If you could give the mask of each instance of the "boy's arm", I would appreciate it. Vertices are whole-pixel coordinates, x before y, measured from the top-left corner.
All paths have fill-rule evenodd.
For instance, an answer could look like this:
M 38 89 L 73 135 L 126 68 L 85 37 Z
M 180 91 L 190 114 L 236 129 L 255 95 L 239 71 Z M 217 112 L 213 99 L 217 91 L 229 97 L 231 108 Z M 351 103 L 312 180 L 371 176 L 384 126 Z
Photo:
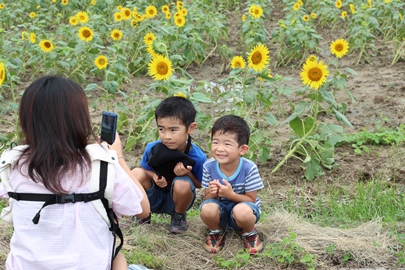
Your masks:
M 187 168 L 185 167 L 184 166 L 182 162 L 178 162 L 180 163 L 177 163 L 174 169 L 174 173 L 178 176 L 182 176 L 183 175 L 187 176 L 191 179 L 197 189 L 202 187 L 201 182 L 199 182 L 197 177 L 192 173 L 192 166 L 187 166 Z
M 218 201 L 219 197 L 218 194 L 215 194 L 211 193 L 209 188 L 205 188 L 204 191 L 204 200 L 211 199 L 217 199 Z

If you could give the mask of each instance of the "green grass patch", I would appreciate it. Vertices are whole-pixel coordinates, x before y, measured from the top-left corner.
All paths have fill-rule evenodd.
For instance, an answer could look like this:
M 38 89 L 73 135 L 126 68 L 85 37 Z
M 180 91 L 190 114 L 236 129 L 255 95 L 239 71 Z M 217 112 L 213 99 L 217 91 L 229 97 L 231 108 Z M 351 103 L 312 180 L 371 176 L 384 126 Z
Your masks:
M 291 189 L 286 200 L 281 206 L 289 212 L 293 212 L 303 217 L 310 219 L 323 226 L 346 226 L 357 225 L 360 223 L 370 221 L 379 218 L 388 223 L 393 223 L 401 221 L 405 221 L 405 201 L 404 188 L 390 185 L 379 180 L 373 180 L 368 182 L 359 182 L 353 188 L 349 187 L 330 187 L 325 191 L 321 192 L 314 198 L 309 198 L 306 196 L 295 197 L 295 190 Z

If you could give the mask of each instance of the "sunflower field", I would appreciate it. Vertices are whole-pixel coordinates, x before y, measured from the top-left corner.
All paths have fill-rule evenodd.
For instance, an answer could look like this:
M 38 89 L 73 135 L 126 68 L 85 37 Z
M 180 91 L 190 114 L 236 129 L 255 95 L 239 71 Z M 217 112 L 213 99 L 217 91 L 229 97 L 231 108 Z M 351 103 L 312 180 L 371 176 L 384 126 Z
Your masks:
M 18 120 L 18 103 L 25 86 L 34 79 L 44 74 L 57 74 L 72 78 L 83 86 L 89 97 L 97 133 L 100 111 L 113 111 L 119 114 L 118 130 L 125 140 L 125 152 L 132 152 L 157 138 L 154 122 L 154 109 L 164 97 L 175 95 L 189 98 L 197 108 L 198 133 L 195 140 L 208 150 L 210 129 L 216 117 L 232 113 L 244 117 L 251 127 L 251 135 L 247 157 L 263 165 L 272 158 L 272 141 L 281 140 L 283 157 L 270 170 L 274 174 L 293 158 L 300 163 L 303 180 L 315 180 L 336 167 L 335 148 L 346 140 L 353 127 L 348 115 L 349 103 L 357 100 L 348 85 L 358 74 L 357 69 L 362 64 L 371 63 L 376 56 L 387 55 L 392 66 L 405 61 L 405 2 L 401 0 L 191 0 L 178 1 L 156 0 L 12 0 L 0 1 L 0 111 L 2 128 L 0 132 L 0 152 L 14 142 L 18 143 L 21 135 Z M 199 76 L 203 69 L 211 67 L 215 64 L 218 80 Z M 276 127 L 287 129 L 288 136 L 281 138 L 274 131 Z M 312 267 L 313 260 L 309 259 L 307 266 Z M 382 51 L 379 44 L 383 44 L 387 50 Z

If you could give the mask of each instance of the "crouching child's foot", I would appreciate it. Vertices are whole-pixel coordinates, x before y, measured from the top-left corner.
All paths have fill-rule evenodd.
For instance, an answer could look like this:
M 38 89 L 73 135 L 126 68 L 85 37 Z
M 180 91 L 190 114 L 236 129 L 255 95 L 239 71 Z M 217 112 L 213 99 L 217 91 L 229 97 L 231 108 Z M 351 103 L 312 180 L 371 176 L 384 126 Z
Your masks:
M 263 244 L 260 239 L 257 231 L 255 227 L 253 230 L 254 231 L 242 233 L 241 232 L 240 236 L 243 241 L 245 247 L 250 254 L 255 254 L 262 251 L 263 249 Z
M 135 216 L 135 221 L 137 225 L 150 224 L 151 222 L 151 213 L 149 213 L 149 216 L 145 218 L 136 218 Z
M 186 213 L 181 214 L 176 212 L 174 212 L 171 217 L 171 222 L 169 228 L 170 233 L 177 234 L 182 233 L 186 231 L 188 227 L 186 219 Z
M 220 230 L 209 230 L 207 233 L 207 235 L 203 246 L 206 251 L 210 253 L 216 253 L 222 250 L 225 240 L 225 235 L 224 231 Z

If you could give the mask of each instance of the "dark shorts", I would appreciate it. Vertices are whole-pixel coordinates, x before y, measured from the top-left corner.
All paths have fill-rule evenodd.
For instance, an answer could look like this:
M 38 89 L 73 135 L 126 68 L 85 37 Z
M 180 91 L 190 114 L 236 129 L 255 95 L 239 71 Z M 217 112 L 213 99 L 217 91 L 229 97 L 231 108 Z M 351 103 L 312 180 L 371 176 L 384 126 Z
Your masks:
M 152 186 L 149 190 L 145 190 L 147 195 L 150 203 L 151 213 L 164 213 L 172 215 L 175 209 L 173 198 L 173 185 L 175 181 L 185 181 L 189 183 L 193 194 L 193 199 L 190 205 L 187 210 L 191 208 L 194 202 L 196 197 L 196 193 L 195 186 L 191 179 L 186 176 L 181 176 L 174 178 L 168 191 L 166 188 L 161 188 L 157 187 L 152 179 Z
M 236 223 L 236 222 L 232 216 L 232 212 L 234 207 L 237 203 L 231 202 L 224 202 L 214 199 L 206 199 L 208 200 L 204 200 L 200 206 L 200 212 L 202 207 L 202 206 L 207 203 L 214 203 L 218 205 L 220 210 L 220 226 L 225 230 L 230 227 L 231 228 L 236 232 L 238 233 L 242 231 L 242 228 L 238 227 Z M 260 215 L 260 210 L 254 203 L 250 202 L 241 202 L 237 204 L 246 204 L 251 208 L 253 212 L 256 217 L 256 219 L 255 224 L 259 221 L 261 214 Z

